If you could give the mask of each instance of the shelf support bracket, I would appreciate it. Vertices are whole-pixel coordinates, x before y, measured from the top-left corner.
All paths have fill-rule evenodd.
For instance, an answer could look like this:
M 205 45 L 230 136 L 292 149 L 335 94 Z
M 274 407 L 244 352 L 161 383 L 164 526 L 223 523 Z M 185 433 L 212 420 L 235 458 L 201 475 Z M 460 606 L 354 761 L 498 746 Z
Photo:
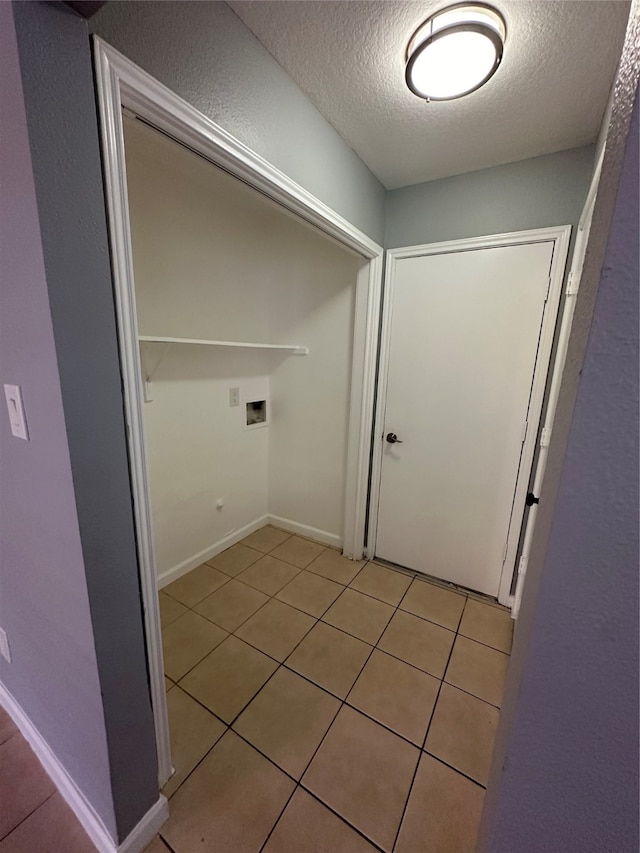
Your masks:
M 165 343 L 162 348 L 159 356 L 151 368 L 152 369 L 147 370 L 143 367 L 143 376 L 144 398 L 145 402 L 152 402 L 153 400 L 152 382 L 153 378 L 160 366 L 167 352 L 171 345 L 171 343 Z M 143 357 L 142 362 L 147 361 Z

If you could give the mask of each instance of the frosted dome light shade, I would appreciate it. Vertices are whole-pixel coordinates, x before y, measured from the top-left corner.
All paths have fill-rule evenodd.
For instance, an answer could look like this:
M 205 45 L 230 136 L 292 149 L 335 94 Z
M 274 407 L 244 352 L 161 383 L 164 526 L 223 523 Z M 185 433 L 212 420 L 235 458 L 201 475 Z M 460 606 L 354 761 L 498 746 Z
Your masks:
M 446 99 L 455 98 L 472 91 L 486 80 L 496 64 L 497 56 L 496 46 L 485 34 L 458 30 L 433 41 L 421 51 L 412 65 L 411 76 L 414 89 L 424 97 L 436 99 Z
M 438 14 L 419 27 L 410 41 L 407 53 L 406 82 L 411 91 L 418 96 L 427 100 L 445 100 L 454 99 L 474 91 L 486 83 L 498 68 L 502 57 L 503 41 L 505 34 L 504 23 L 498 13 L 488 7 L 468 6 L 459 6 Z

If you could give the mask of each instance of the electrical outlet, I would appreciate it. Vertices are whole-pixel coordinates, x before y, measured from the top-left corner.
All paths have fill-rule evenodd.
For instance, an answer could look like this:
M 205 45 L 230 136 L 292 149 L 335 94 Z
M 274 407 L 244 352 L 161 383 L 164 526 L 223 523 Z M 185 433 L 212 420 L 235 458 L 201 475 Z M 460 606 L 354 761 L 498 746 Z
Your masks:
M 7 661 L 7 662 L 11 663 L 11 657 L 9 645 L 8 638 L 5 631 L 0 628 L 0 653 Z
M 240 389 L 237 387 L 229 389 L 229 407 L 238 407 L 240 403 Z

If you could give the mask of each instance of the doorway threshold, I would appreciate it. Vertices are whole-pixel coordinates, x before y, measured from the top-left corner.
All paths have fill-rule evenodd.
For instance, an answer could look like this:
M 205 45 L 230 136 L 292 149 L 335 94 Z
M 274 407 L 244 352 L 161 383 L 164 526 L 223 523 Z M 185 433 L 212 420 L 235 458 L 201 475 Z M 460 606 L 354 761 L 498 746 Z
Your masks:
M 464 594 L 483 603 L 491 605 L 503 611 L 509 612 L 509 608 L 499 604 L 497 598 L 481 593 L 469 588 L 446 581 L 426 573 L 416 571 L 376 556 L 371 559 L 372 562 L 393 570 L 420 581 L 422 581 L 450 590 Z

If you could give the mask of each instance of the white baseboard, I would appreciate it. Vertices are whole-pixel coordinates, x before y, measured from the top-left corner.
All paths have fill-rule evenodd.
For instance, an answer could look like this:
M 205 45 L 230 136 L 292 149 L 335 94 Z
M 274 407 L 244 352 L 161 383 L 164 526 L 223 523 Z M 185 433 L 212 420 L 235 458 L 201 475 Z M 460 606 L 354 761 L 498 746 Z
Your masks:
M 99 816 L 15 698 L 4 685 L 0 682 L 0 704 L 5 709 L 29 744 L 59 792 L 69 806 L 100 853 L 141 853 L 150 842 L 168 817 L 168 803 L 165 797 L 160 795 L 158 800 L 124 841 L 119 846 Z
M 167 798 L 160 794 L 158 799 L 124 840 L 117 848 L 117 853 L 142 853 L 158 833 L 169 816 L 169 808 Z
M 343 541 L 342 537 L 301 523 L 273 515 L 268 515 L 265 522 L 284 530 L 335 548 L 342 549 Z
M 265 515 L 233 532 L 216 543 L 175 566 L 159 574 L 157 580 L 159 589 L 161 589 L 203 563 L 209 560 L 254 532 L 269 523 L 269 516 Z
M 158 575 L 158 589 L 161 589 L 217 555 L 267 524 L 271 524 L 284 530 L 338 549 L 342 549 L 343 540 L 340 536 L 303 524 L 273 515 L 267 514 L 237 530 L 207 548 Z

